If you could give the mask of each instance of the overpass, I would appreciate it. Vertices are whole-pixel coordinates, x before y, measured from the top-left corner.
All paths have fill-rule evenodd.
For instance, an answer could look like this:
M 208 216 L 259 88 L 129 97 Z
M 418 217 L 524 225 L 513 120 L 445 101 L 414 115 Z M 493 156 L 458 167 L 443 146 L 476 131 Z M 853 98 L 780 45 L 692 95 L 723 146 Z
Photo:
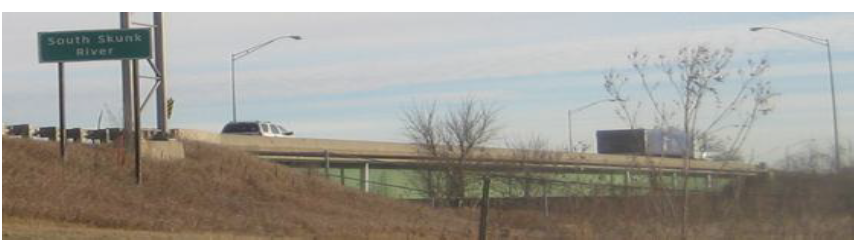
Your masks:
M 177 129 L 172 132 L 178 140 L 191 140 L 223 145 L 243 150 L 267 159 L 283 161 L 291 160 L 297 162 L 322 162 L 326 158 L 330 161 L 342 163 L 353 162 L 363 163 L 370 159 L 379 164 L 385 164 L 391 167 L 410 168 L 431 168 L 433 158 L 419 153 L 419 148 L 415 145 L 406 143 L 302 138 L 281 138 L 219 134 L 196 130 Z M 616 155 L 585 153 L 555 152 L 557 159 L 515 159 L 514 150 L 501 148 L 479 148 L 478 157 L 470 159 L 470 161 L 492 167 L 525 167 L 556 170 L 570 169 L 575 170 L 609 171 L 624 170 L 647 171 L 682 172 L 684 159 L 625 155 Z M 699 174 L 740 175 L 754 175 L 762 171 L 754 166 L 739 162 L 716 162 L 694 159 L 691 162 L 689 172 Z
M 348 186 L 393 197 L 418 198 L 425 195 L 425 188 L 414 181 L 421 173 L 444 170 L 443 164 L 439 164 L 439 160 L 419 153 L 419 147 L 407 143 L 301 138 L 279 138 L 222 134 L 190 129 L 172 129 L 171 134 L 180 141 L 144 141 L 144 153 L 151 157 L 180 158 L 185 156 L 181 141 L 197 141 L 226 146 L 245 151 L 267 160 L 321 175 Z M 603 187 L 612 190 L 640 189 L 644 191 L 651 189 L 654 177 L 664 187 L 678 189 L 684 165 L 683 159 L 625 155 L 559 152 L 551 152 L 549 159 L 523 159 L 515 156 L 517 150 L 500 148 L 480 148 L 474 158 L 470 158 L 465 170 L 478 175 L 490 175 L 513 182 L 530 181 L 521 174 L 540 176 L 532 182 L 561 186 L 586 186 L 585 190 L 574 190 L 578 194 L 593 194 L 592 190 Z M 705 191 L 717 190 L 747 176 L 753 176 L 767 171 L 749 164 L 738 162 L 714 162 L 695 159 L 691 161 L 689 171 L 692 190 Z M 74 141 L 83 142 L 85 137 L 105 144 L 120 135 L 119 129 L 88 130 L 70 128 L 69 133 Z M 24 137 L 36 136 L 56 140 L 56 130 L 53 126 L 35 129 L 28 125 L 13 125 L 3 132 Z M 570 195 L 569 191 L 555 195 Z
M 180 140 L 206 142 L 243 150 L 264 159 L 302 169 L 321 175 L 348 186 L 395 197 L 419 197 L 422 191 L 419 184 L 414 183 L 415 173 L 422 171 L 443 170 L 437 159 L 419 153 L 419 149 L 415 144 L 369 141 L 299 138 L 280 138 L 221 134 L 195 130 L 177 129 L 172 131 L 173 136 Z M 477 173 L 489 172 L 507 174 L 509 178 L 521 178 L 517 173 L 525 171 L 543 175 L 536 182 L 550 181 L 562 185 L 604 186 L 610 189 L 650 188 L 652 177 L 657 176 L 669 188 L 679 188 L 684 159 L 623 155 L 559 152 L 551 159 L 515 159 L 515 150 L 500 148 L 480 148 L 476 158 L 469 159 L 468 170 Z M 749 164 L 738 162 L 715 162 L 694 159 L 690 163 L 691 185 L 693 190 L 702 191 L 717 190 L 745 176 L 753 176 L 766 171 Z

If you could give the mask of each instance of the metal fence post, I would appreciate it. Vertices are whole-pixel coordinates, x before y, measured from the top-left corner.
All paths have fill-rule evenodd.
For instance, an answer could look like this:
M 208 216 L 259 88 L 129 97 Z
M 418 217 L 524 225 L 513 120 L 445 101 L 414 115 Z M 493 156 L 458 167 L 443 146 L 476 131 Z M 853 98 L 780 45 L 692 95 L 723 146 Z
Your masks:
M 327 150 L 324 151 L 324 155 L 325 163 L 324 161 L 325 167 L 325 173 L 326 179 L 330 179 L 330 174 L 329 172 L 330 168 L 330 164 L 329 151 Z
M 549 205 L 547 191 L 548 193 L 548 186 L 547 181 L 543 180 L 543 187 L 542 196 L 543 200 L 544 216 L 547 217 L 549 216 Z
M 344 186 L 346 185 L 345 168 L 344 166 L 341 166 L 339 170 L 340 170 L 340 181 L 342 186 Z
M 631 178 L 630 171 L 626 171 L 625 173 L 624 184 L 624 191 L 623 189 L 624 195 L 626 195 L 630 194 L 630 190 Z
M 490 182 L 490 178 L 486 176 L 483 180 L 482 201 L 481 209 L 480 213 L 479 234 L 478 240 L 487 240 L 488 211 L 489 207 L 489 198 Z
M 707 188 L 709 189 L 713 188 L 712 174 L 711 176 L 711 174 L 707 174 Z
M 675 172 L 673 172 L 672 175 L 672 185 L 674 190 L 678 188 L 678 174 Z
M 369 192 L 370 190 L 369 182 L 370 174 L 370 167 L 368 161 L 366 164 L 365 162 L 361 172 L 361 187 L 364 191 L 365 192 Z

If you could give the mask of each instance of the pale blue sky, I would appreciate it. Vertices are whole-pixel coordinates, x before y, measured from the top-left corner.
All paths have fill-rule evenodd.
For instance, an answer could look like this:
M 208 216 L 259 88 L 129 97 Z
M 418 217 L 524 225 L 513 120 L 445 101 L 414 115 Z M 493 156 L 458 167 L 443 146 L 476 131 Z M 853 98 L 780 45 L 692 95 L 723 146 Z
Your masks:
M 635 49 L 654 55 L 674 53 L 681 46 L 704 43 L 735 48 L 737 64 L 748 58 L 767 57 L 773 65 L 767 76 L 779 94 L 775 113 L 760 120 L 747 145 L 746 153 L 764 161 L 779 157 L 785 145 L 813 137 L 825 143 L 831 139 L 831 115 L 824 47 L 775 32 L 748 32 L 748 26 L 772 26 L 832 39 L 842 137 L 851 141 L 853 133 L 854 29 L 853 14 L 803 13 L 514 13 L 270 13 L 230 14 L 168 13 L 167 51 L 170 91 L 177 104 L 171 126 L 217 131 L 231 118 L 229 55 L 279 35 L 303 35 L 304 41 L 280 41 L 237 62 L 236 71 L 239 100 L 239 119 L 276 121 L 295 131 L 298 137 L 404 141 L 399 118 L 401 109 L 413 101 L 454 100 L 470 95 L 494 103 L 502 108 L 503 135 L 494 143 L 501 146 L 505 139 L 541 135 L 559 148 L 567 143 L 566 110 L 605 98 L 601 76 L 611 68 L 627 69 L 626 54 Z M 3 123 L 10 124 L 26 122 L 42 125 L 56 125 L 56 65 L 37 63 L 35 40 L 38 31 L 101 29 L 118 27 L 118 13 L 3 13 Z M 95 127 L 96 116 L 106 103 L 121 119 L 119 61 L 68 64 L 67 106 L 69 127 Z M 574 114 L 573 138 L 593 143 L 594 130 L 624 127 L 606 103 Z M 154 114 L 148 106 L 143 126 L 153 126 Z M 135 13 L 135 21 L 150 22 L 151 13 Z M 645 126 L 650 117 L 640 117 Z

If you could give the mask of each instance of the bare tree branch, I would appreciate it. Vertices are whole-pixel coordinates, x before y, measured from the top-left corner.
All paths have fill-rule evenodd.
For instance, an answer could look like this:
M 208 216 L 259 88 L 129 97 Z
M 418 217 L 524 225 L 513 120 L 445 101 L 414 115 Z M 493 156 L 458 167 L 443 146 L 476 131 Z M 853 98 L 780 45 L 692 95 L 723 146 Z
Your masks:
M 465 169 L 465 164 L 471 164 L 470 159 L 478 157 L 478 150 L 497 136 L 499 130 L 498 121 L 499 109 L 489 104 L 481 102 L 469 96 L 447 111 L 444 118 L 439 118 L 436 102 L 426 105 L 415 104 L 408 108 L 403 110 L 402 119 L 406 136 L 418 147 L 420 153 L 433 157 L 432 163 L 441 167 L 440 171 L 428 171 L 419 173 L 418 180 L 423 187 L 428 189 L 427 193 L 448 199 L 451 205 L 461 205 L 469 182 L 466 178 Z

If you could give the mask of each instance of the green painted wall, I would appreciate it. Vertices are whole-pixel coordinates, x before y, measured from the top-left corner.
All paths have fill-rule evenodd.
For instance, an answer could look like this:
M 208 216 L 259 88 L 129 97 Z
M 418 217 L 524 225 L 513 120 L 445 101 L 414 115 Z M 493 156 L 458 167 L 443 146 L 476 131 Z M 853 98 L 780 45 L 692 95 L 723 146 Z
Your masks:
M 666 173 L 656 178 L 644 173 L 632 173 L 626 189 L 626 172 L 600 173 L 585 173 L 543 173 L 531 174 L 530 180 L 502 177 L 513 175 L 512 173 L 496 173 L 492 178 L 491 197 L 523 197 L 527 194 L 533 197 L 542 196 L 543 189 L 548 196 L 603 196 L 629 194 L 646 194 L 652 181 L 657 179 L 661 187 L 680 189 L 682 184 L 681 174 L 677 174 L 674 181 L 674 174 Z M 427 198 L 419 179 L 417 170 L 393 169 L 370 169 L 370 192 L 393 198 Z M 707 175 L 694 175 L 689 178 L 689 189 L 693 191 L 719 191 L 731 183 L 732 177 L 712 175 L 712 188 L 707 187 Z M 470 197 L 479 197 L 481 188 L 480 173 L 470 171 L 467 175 L 470 185 L 466 187 L 466 195 Z M 343 170 L 346 178 L 344 182 L 346 186 L 361 189 L 361 169 L 348 168 Z M 333 168 L 329 170 L 331 181 L 338 183 L 343 181 L 340 177 L 340 169 Z M 316 168 L 302 170 L 314 174 L 324 176 L 324 169 Z M 543 185 L 538 179 L 556 180 Z M 517 176 L 525 176 L 519 172 Z

